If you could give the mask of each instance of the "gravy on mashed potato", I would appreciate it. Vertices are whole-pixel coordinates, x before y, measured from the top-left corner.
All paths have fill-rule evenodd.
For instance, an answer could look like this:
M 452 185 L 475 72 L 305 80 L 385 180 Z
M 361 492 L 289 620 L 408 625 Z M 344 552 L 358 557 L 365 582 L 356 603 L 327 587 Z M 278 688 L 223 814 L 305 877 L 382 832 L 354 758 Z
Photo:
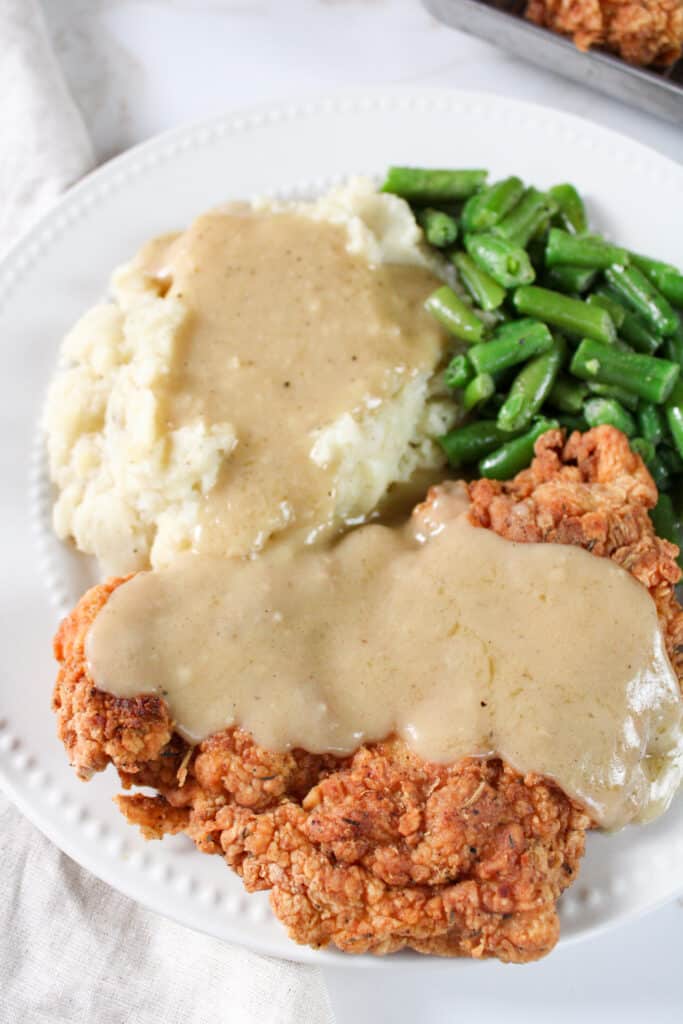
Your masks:
M 426 470 L 433 483 L 444 458 L 433 438 L 453 423 L 452 403 L 439 398 L 436 371 L 449 350 L 445 332 L 423 308 L 423 300 L 439 282 L 421 245 L 419 230 L 407 205 L 395 197 L 378 195 L 369 183 L 356 182 L 316 203 L 284 207 L 236 205 L 201 216 L 186 232 L 154 241 L 114 276 L 114 302 L 91 310 L 66 339 L 62 356 L 67 366 L 52 384 L 46 415 L 51 472 L 59 491 L 53 517 L 58 536 L 72 536 L 80 550 L 95 555 L 107 572 L 119 574 L 168 563 L 185 550 L 246 554 L 257 552 L 272 536 L 294 532 L 308 540 L 371 514 L 394 482 L 404 483 Z

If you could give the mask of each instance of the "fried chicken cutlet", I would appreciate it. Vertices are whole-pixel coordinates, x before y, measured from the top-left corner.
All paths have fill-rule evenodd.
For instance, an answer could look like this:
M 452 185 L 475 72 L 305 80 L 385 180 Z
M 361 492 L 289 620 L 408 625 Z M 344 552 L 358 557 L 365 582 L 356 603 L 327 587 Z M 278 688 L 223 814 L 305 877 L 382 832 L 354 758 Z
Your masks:
M 587 50 L 594 46 L 603 47 L 617 54 L 631 64 L 643 66 L 657 65 L 667 67 L 680 58 L 683 47 L 683 0 L 529 0 L 525 16 L 538 25 L 572 37 L 575 44 L 580 50 Z
M 498 759 L 467 758 L 449 766 L 424 761 L 395 738 L 362 747 L 346 759 L 299 750 L 279 754 L 258 747 L 246 732 L 231 727 L 191 747 L 175 732 L 168 708 L 160 697 L 119 698 L 96 689 L 88 675 L 84 646 L 89 627 L 121 579 L 114 579 L 89 591 L 59 629 L 54 648 L 61 667 L 54 694 L 59 733 L 74 768 L 84 779 L 114 763 L 124 787 L 151 786 L 159 795 L 126 794 L 117 798 L 122 811 L 149 839 L 185 831 L 203 852 L 221 855 L 241 877 L 248 891 L 269 890 L 273 909 L 296 941 L 321 948 L 331 943 L 346 952 L 390 953 L 404 947 L 439 955 L 489 957 L 521 963 L 548 954 L 558 939 L 557 899 L 577 874 L 591 817 L 552 782 L 537 775 L 521 775 Z M 675 546 L 655 536 L 647 511 L 657 500 L 654 482 L 624 436 L 610 426 L 565 438 L 561 431 L 550 431 L 537 441 L 534 464 L 510 482 L 476 481 L 469 486 L 471 522 L 515 541 L 572 544 L 616 561 L 647 587 L 656 603 L 668 651 L 679 678 L 683 672 L 683 613 L 673 594 L 679 574 Z

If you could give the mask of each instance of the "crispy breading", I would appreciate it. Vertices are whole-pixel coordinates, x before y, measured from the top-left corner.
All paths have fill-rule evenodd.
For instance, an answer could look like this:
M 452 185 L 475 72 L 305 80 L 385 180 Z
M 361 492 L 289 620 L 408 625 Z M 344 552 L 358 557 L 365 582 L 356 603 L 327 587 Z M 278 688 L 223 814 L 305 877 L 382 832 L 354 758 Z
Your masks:
M 174 731 L 163 701 L 148 696 L 124 701 L 97 690 L 88 678 L 83 645 L 86 631 L 120 579 L 90 590 L 60 628 L 55 649 L 61 666 L 54 697 L 60 735 L 79 774 L 85 778 L 111 761 L 117 768 L 125 789 L 138 784 L 157 789 L 157 797 L 129 793 L 118 798 L 120 809 L 149 839 L 184 830 L 202 851 L 222 855 L 250 891 L 269 890 L 273 909 L 296 941 L 320 947 L 333 943 L 346 952 L 388 953 L 407 947 L 436 955 L 486 957 L 521 963 L 548 953 L 558 938 L 557 897 L 576 877 L 590 818 L 547 778 L 519 774 L 498 759 L 465 759 L 448 767 L 423 761 L 396 738 L 361 748 L 349 758 L 263 750 L 240 728 L 224 730 L 191 749 Z M 551 431 L 538 440 L 533 465 L 508 483 L 480 480 L 470 485 L 472 522 L 518 542 L 572 543 L 620 563 L 648 587 L 657 604 L 671 658 L 681 675 L 683 616 L 672 589 L 679 576 L 675 547 L 655 536 L 647 511 L 658 497 L 649 474 L 622 434 L 608 426 L 565 440 L 561 431 Z
M 527 18 L 539 25 L 572 37 L 578 49 L 587 50 L 594 46 L 603 47 L 616 53 L 630 63 L 643 66 L 655 65 L 668 66 L 680 58 L 683 48 L 683 0 L 529 0 L 526 11 Z

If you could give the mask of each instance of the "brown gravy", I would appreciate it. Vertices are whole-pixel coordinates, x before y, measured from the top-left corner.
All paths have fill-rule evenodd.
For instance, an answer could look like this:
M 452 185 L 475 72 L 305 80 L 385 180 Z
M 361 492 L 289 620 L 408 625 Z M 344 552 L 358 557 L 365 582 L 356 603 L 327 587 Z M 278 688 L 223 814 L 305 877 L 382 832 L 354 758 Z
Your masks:
M 429 375 L 441 360 L 448 341 L 443 331 L 423 307 L 425 297 L 441 282 L 429 271 L 411 266 L 386 265 L 372 267 L 361 257 L 348 252 L 345 228 L 288 213 L 271 214 L 232 208 L 200 216 L 183 234 L 149 244 L 140 257 L 164 294 L 181 298 L 190 311 L 175 351 L 173 368 L 164 390 L 164 402 L 170 430 L 203 419 L 207 426 L 225 421 L 234 427 L 238 443 L 206 501 L 192 549 L 199 553 L 224 555 L 257 552 L 274 533 L 320 534 L 327 525 L 340 525 L 336 473 L 310 458 L 316 434 L 346 413 L 357 417 L 391 399 L 417 374 Z
M 513 543 L 469 524 L 461 485 L 444 485 L 436 502 L 416 513 L 408 527 L 362 526 L 329 547 L 303 550 L 288 546 L 269 548 L 257 560 L 186 556 L 166 570 L 140 574 L 116 590 L 90 630 L 86 648 L 95 684 L 122 697 L 151 691 L 165 695 L 180 731 L 193 742 L 235 723 L 250 731 L 261 745 L 280 750 L 296 747 L 347 755 L 360 745 L 398 732 L 415 752 L 432 761 L 451 762 L 467 755 L 500 755 L 522 772 L 534 771 L 554 778 L 566 792 L 584 804 L 599 823 L 610 828 L 655 816 L 666 807 L 678 783 L 683 749 L 683 706 L 677 681 L 666 654 L 654 604 L 646 589 L 616 564 L 570 546 Z

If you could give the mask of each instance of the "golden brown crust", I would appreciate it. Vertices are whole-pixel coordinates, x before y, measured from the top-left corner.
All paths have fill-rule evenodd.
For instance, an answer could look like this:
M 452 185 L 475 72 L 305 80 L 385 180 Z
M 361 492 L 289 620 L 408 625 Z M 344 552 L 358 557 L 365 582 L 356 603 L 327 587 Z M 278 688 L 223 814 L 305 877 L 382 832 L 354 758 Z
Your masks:
M 138 771 L 141 763 L 157 758 L 161 750 L 172 738 L 172 722 L 164 701 L 152 695 L 142 696 L 132 700 L 119 698 L 96 689 L 88 676 L 85 649 L 85 640 L 89 626 L 110 595 L 127 577 L 113 579 L 88 591 L 74 610 L 61 624 L 54 640 L 54 653 L 60 669 L 53 695 L 52 707 L 57 714 L 59 737 L 64 744 L 71 763 L 82 778 L 87 779 L 96 771 L 102 771 L 111 760 L 119 768 L 132 774 Z
M 679 678 L 683 675 L 683 614 L 676 598 L 675 586 L 682 575 L 677 563 L 678 548 L 655 534 L 648 512 L 657 502 L 657 488 L 639 456 L 632 452 L 625 436 L 612 426 L 602 426 L 581 434 L 575 431 L 565 443 L 562 430 L 549 431 L 537 441 L 532 466 L 510 481 L 479 480 L 470 485 L 470 516 L 473 522 L 517 542 L 545 542 L 580 545 L 596 555 L 613 559 L 647 587 L 655 601 L 666 639 L 668 652 Z
M 333 943 L 346 952 L 388 953 L 407 946 L 436 955 L 487 957 L 522 963 L 546 954 L 558 939 L 557 897 L 576 876 L 590 819 L 555 784 L 537 776 L 522 776 L 498 760 L 467 759 L 448 767 L 424 762 L 396 738 L 360 749 L 350 758 L 264 751 L 241 729 L 226 730 L 191 748 L 174 732 L 164 702 L 148 696 L 123 702 L 94 688 L 87 675 L 83 642 L 90 624 L 121 579 L 90 590 L 61 626 L 54 649 L 61 666 L 54 697 L 60 735 L 81 777 L 114 763 L 124 785 L 152 786 L 159 796 L 125 795 L 118 798 L 120 809 L 149 839 L 184 830 L 203 852 L 221 854 L 250 890 L 270 890 L 272 906 L 295 940 L 318 947 Z M 614 428 L 604 427 L 565 440 L 558 430 L 538 440 L 533 466 L 508 483 L 480 480 L 470 486 L 472 521 L 513 540 L 580 544 L 597 555 L 614 558 L 650 588 L 664 624 L 670 653 L 679 666 L 683 616 L 672 591 L 679 574 L 673 546 L 655 537 L 647 512 L 656 500 L 656 488 L 641 461 Z
M 654 65 L 669 66 L 680 58 L 683 47 L 683 3 L 679 0 L 529 0 L 525 16 L 538 25 L 572 37 L 575 44 L 580 50 L 587 50 L 594 46 L 603 47 L 618 54 L 629 63 L 644 66 Z

